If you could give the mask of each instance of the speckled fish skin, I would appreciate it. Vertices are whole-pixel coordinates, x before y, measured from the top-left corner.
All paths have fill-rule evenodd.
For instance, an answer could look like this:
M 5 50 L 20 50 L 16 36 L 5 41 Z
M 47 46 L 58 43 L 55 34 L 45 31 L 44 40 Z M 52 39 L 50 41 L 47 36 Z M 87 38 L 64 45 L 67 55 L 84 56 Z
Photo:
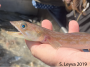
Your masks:
M 64 47 L 74 48 L 79 49 L 89 49 L 90 47 L 90 34 L 86 33 L 63 33 L 52 31 L 42 27 L 36 25 L 25 21 L 13 21 L 9 22 L 14 26 L 15 26 L 15 28 L 19 30 L 23 35 L 26 40 L 35 41 L 39 41 L 43 43 L 48 43 L 55 48 Z M 25 28 L 22 28 L 23 23 L 25 26 Z

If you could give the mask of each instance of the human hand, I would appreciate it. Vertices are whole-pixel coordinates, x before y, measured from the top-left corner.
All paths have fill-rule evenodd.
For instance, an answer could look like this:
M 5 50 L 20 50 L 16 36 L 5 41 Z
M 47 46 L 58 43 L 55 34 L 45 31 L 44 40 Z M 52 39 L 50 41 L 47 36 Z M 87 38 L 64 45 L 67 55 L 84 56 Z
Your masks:
M 88 52 L 83 52 L 80 50 L 75 49 L 71 48 L 60 47 L 58 50 L 54 49 L 50 44 L 41 44 L 40 42 L 36 42 L 28 41 L 26 39 L 26 43 L 32 54 L 34 56 L 42 61 L 47 64 L 51 66 L 60 66 L 59 62 L 60 64 L 60 62 L 64 65 L 63 63 L 73 63 L 77 64 L 77 62 L 80 62 L 85 63 L 85 61 L 88 65 L 89 67 L 90 65 L 90 53 Z M 75 32 L 79 32 L 79 26 L 77 22 L 75 21 L 70 21 L 69 26 L 69 33 Z M 48 29 L 52 30 L 52 25 L 50 21 L 46 20 L 45 20 L 43 21 L 42 22 L 42 27 L 44 27 Z

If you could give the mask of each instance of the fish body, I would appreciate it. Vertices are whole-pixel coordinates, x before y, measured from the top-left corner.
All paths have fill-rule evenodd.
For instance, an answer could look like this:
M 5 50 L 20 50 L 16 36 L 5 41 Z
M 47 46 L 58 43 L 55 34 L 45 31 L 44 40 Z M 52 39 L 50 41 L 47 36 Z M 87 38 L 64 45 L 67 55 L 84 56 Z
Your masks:
M 16 30 L 17 28 L 18 30 L 19 31 L 22 33 L 20 34 L 19 32 L 19 34 L 20 36 L 22 34 L 23 36 L 25 37 L 21 37 L 27 39 L 25 40 L 34 41 L 38 41 L 45 44 L 47 43 L 51 45 L 53 47 L 57 49 L 57 48 L 62 47 L 66 47 L 80 49 L 89 49 L 90 47 L 90 34 L 86 33 L 63 33 L 52 31 L 48 29 L 44 28 L 40 26 L 38 26 L 34 24 L 24 21 L 13 21 L 9 22 L 14 26 L 15 26 Z

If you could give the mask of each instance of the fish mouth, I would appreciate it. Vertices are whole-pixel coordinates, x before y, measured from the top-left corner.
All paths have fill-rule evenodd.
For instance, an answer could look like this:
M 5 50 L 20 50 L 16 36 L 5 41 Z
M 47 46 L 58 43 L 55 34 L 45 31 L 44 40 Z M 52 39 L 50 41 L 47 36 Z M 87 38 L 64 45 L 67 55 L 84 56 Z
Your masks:
M 15 37 L 22 38 L 24 38 L 23 34 L 20 32 L 13 32 L 7 31 L 6 33 Z
M 6 33 L 12 36 L 20 38 L 24 38 L 23 34 L 20 32 L 15 32 L 7 31 Z M 14 25 L 16 25 L 16 22 L 10 21 L 11 24 L 16 28 L 18 28 Z

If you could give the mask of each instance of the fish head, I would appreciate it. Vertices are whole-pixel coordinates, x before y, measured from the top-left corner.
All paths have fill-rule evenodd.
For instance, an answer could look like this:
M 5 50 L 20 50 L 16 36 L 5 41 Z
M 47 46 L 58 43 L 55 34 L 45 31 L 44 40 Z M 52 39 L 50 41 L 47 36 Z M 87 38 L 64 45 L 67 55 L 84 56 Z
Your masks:
M 43 39 L 43 35 L 42 37 L 43 33 L 41 30 L 41 27 L 38 26 L 28 22 L 24 21 L 10 21 L 10 22 L 17 30 L 21 32 L 21 33 L 24 37 L 26 40 L 35 41 L 42 41 Z

